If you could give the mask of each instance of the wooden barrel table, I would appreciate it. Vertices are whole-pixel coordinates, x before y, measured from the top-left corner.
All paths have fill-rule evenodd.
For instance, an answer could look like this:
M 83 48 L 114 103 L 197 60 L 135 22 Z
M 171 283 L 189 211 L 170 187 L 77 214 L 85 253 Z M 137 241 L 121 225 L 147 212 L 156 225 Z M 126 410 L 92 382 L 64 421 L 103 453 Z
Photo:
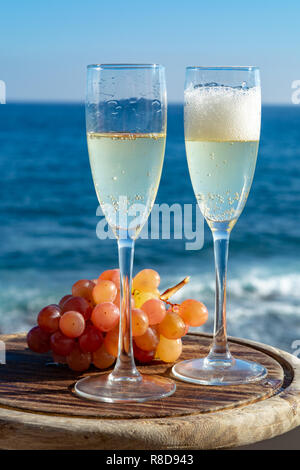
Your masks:
M 51 363 L 51 356 L 32 353 L 26 346 L 25 335 L 0 336 L 6 347 L 6 364 L 0 365 L 0 449 L 103 449 L 107 450 L 140 449 L 162 450 L 167 449 L 211 449 L 230 448 L 249 444 L 274 437 L 293 429 L 300 424 L 300 361 L 286 352 L 261 344 L 230 337 L 230 349 L 236 357 L 251 359 L 265 365 L 269 375 L 260 383 L 225 387 L 212 387 L 188 384 L 176 380 L 177 388 L 175 395 L 157 401 L 142 403 L 112 404 L 87 401 L 76 396 L 73 391 L 74 383 L 78 378 L 100 372 L 93 369 L 84 374 L 76 374 L 65 367 Z M 207 353 L 211 340 L 210 335 L 198 334 L 188 334 L 184 339 L 184 348 L 180 360 L 203 356 Z M 157 361 L 152 365 L 138 367 L 145 374 L 159 374 L 169 376 L 171 372 L 171 365 Z

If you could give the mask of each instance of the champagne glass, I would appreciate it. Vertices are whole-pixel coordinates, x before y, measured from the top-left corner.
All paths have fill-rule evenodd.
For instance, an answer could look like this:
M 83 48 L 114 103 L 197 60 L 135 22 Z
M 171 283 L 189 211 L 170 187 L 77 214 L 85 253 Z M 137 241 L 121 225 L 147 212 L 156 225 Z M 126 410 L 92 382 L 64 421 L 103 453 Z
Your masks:
M 231 385 L 259 381 L 267 375 L 266 369 L 258 363 L 234 358 L 229 351 L 226 334 L 226 281 L 229 236 L 245 205 L 253 179 L 256 163 L 260 132 L 261 110 L 260 76 L 258 67 L 187 67 L 186 72 L 184 120 L 186 151 L 190 175 L 195 195 L 201 211 L 211 229 L 213 237 L 216 275 L 216 291 L 214 337 L 208 357 L 180 362 L 173 367 L 173 375 L 184 381 L 207 385 Z
M 98 374 L 79 380 L 75 386 L 76 393 L 84 398 L 107 402 L 140 402 L 157 399 L 171 395 L 176 387 L 173 381 L 165 377 L 141 375 L 135 365 L 132 340 L 131 315 L 131 290 L 134 247 L 134 242 L 147 219 L 155 200 L 160 180 L 164 157 L 166 134 L 166 89 L 164 67 L 153 64 L 106 64 L 88 66 L 87 77 L 86 118 L 88 150 L 95 189 L 103 212 L 117 239 L 118 245 L 121 290 L 118 355 L 114 370 L 110 373 Z

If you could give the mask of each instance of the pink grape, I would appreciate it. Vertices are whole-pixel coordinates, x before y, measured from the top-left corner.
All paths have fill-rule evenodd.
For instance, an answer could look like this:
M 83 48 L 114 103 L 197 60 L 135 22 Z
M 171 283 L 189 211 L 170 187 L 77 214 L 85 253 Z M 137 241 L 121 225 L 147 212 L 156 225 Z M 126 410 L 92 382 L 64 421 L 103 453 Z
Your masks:
M 159 332 L 165 337 L 169 339 L 179 339 L 185 334 L 186 326 L 182 318 L 176 313 L 171 312 L 167 312 L 166 316 L 165 317 L 159 325 Z
M 170 339 L 166 338 L 162 335 L 160 335 L 160 340 L 156 350 L 156 357 L 159 357 L 162 361 L 167 362 L 175 362 L 178 358 L 180 355 L 182 351 L 182 343 L 181 339 Z
M 76 344 L 75 340 L 66 336 L 60 331 L 59 330 L 57 331 L 51 335 L 50 340 L 51 348 L 53 352 L 61 356 L 66 356 L 71 353 Z
M 155 350 L 149 351 L 145 351 L 138 347 L 134 341 L 133 344 L 133 350 L 135 359 L 142 363 L 147 363 L 151 362 L 154 358 L 155 354 Z
M 154 325 L 160 323 L 164 318 L 166 314 L 166 310 L 164 302 L 158 299 L 150 299 L 145 302 L 142 306 L 142 310 L 147 314 L 149 321 L 149 325 Z
M 65 301 L 62 307 L 62 314 L 68 311 L 74 311 L 78 312 L 82 314 L 85 320 L 87 320 L 91 317 L 92 308 L 88 301 L 82 297 L 77 296 L 73 296 L 71 297 Z
M 117 269 L 113 269 L 107 270 L 102 272 L 99 277 L 98 280 L 111 280 L 114 273 L 117 271 L 119 272 L 119 269 L 115 268 Z
M 33 351 L 39 353 L 45 353 L 49 351 L 50 349 L 50 335 L 39 327 L 40 326 L 35 326 L 28 332 L 27 337 L 27 343 L 29 348 Z
M 84 331 L 85 327 L 85 321 L 83 315 L 76 311 L 67 311 L 61 316 L 59 323 L 59 327 L 62 333 L 66 336 L 70 338 L 76 338 L 82 335 Z
M 63 296 L 59 302 L 60 309 L 61 308 L 62 308 L 64 303 L 68 300 L 74 296 L 71 295 L 67 295 Z
M 116 357 L 113 355 L 109 354 L 109 353 L 106 349 L 104 343 L 98 350 L 93 353 L 92 358 L 93 363 L 97 368 L 101 369 L 105 369 L 111 366 L 115 361 Z
M 115 327 L 115 328 L 107 333 L 104 340 L 104 343 L 106 351 L 112 356 L 116 358 L 118 355 L 118 349 L 119 335 L 119 331 L 118 327 Z
M 145 269 L 141 271 L 134 277 L 133 282 L 133 290 L 138 289 L 136 290 L 143 291 L 152 291 L 156 290 L 160 282 L 160 277 L 158 273 L 154 270 L 150 269 Z
M 143 310 L 139 309 L 132 309 L 132 334 L 134 337 L 139 336 L 145 334 L 149 325 L 149 320 L 147 315 Z
M 52 304 L 43 308 L 39 313 L 37 319 L 38 324 L 41 329 L 46 332 L 51 334 L 58 330 L 59 326 L 59 322 L 61 315 L 61 309 L 58 305 L 54 304 Z
M 144 351 L 151 351 L 155 350 L 159 342 L 159 338 L 157 333 L 154 328 L 153 330 L 150 326 L 148 328 L 144 334 L 145 335 L 135 337 L 134 340 L 137 346 Z
M 99 276 L 98 281 L 101 280 L 109 280 L 113 282 L 116 285 L 117 289 L 120 289 L 120 270 L 118 269 L 111 269 L 113 270 L 109 270 L 105 271 Z
M 182 302 L 179 308 L 179 313 L 185 323 L 192 327 L 196 327 L 200 326 L 206 322 L 208 317 L 208 312 L 206 306 L 202 303 L 193 299 L 189 299 Z
M 84 352 L 94 352 L 98 350 L 101 346 L 104 340 L 103 335 L 96 327 L 92 325 L 88 325 L 83 333 L 80 337 L 79 339 L 79 343 L 80 349 Z
M 90 303 L 93 304 L 93 295 L 92 293 L 94 288 L 96 284 L 92 281 L 84 279 L 83 280 L 79 280 L 75 283 L 73 284 L 72 289 L 72 295 L 75 297 L 80 296 L 78 297 L 82 297 Z
M 93 299 L 96 304 L 99 304 L 105 302 L 113 302 L 115 299 L 117 295 L 117 288 L 115 284 L 111 281 L 109 280 L 99 280 L 96 286 L 94 287 L 93 292 Z
M 92 360 L 92 356 L 91 353 L 87 352 L 82 352 L 78 345 L 76 345 L 73 349 L 69 355 L 67 355 L 66 360 L 69 367 L 71 369 L 75 371 L 81 372 L 88 369 L 90 366 Z
M 133 295 L 136 309 L 137 308 L 141 308 L 141 307 L 147 300 L 152 299 L 154 298 L 159 299 L 160 295 L 160 292 L 156 289 L 155 291 L 147 292 L 135 290 Z
M 99 304 L 94 308 L 92 313 L 91 320 L 94 325 L 98 329 L 103 332 L 107 332 L 111 330 L 118 324 L 119 320 L 120 314 L 119 310 L 117 306 L 111 302 L 105 302 Z

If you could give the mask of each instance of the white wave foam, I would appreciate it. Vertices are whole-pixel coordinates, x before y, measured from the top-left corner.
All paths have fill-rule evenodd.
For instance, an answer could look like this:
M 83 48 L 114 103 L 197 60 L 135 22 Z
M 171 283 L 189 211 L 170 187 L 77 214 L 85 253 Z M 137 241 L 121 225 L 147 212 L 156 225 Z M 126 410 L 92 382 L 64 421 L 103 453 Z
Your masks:
M 235 276 L 230 276 L 227 283 L 228 303 L 228 309 L 235 315 L 241 315 L 255 310 L 258 315 L 267 312 L 281 313 L 283 315 L 295 314 L 300 316 L 300 274 L 296 273 L 292 273 L 272 275 L 261 270 L 253 269 Z M 190 282 L 174 296 L 174 302 L 180 302 L 188 298 L 194 298 L 206 303 L 211 313 L 213 313 L 214 307 L 215 282 L 213 276 L 196 275 L 191 277 Z
M 246 295 L 259 297 L 261 299 L 270 300 L 274 300 L 282 298 L 287 299 L 300 300 L 300 275 L 295 273 L 268 276 L 260 274 L 254 271 L 255 272 L 250 273 L 243 278 L 239 279 L 233 279 L 230 281 L 230 290 L 234 296 L 239 297 Z
M 185 90 L 185 133 L 188 140 L 217 141 L 254 141 L 259 139 L 260 131 L 261 95 L 259 87 L 254 87 L 247 89 L 222 86 L 211 86 L 195 87 L 192 85 Z

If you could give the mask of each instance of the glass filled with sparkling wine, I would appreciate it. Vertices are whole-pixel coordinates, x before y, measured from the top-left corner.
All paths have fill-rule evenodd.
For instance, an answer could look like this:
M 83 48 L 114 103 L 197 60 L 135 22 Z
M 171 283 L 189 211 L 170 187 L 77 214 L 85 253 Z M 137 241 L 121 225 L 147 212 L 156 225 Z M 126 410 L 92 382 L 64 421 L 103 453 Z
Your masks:
M 118 332 L 118 356 L 114 370 L 108 374 L 90 376 L 78 381 L 75 386 L 76 393 L 84 398 L 108 402 L 140 402 L 157 399 L 171 395 L 176 387 L 173 381 L 161 376 L 142 376 L 135 366 L 133 350 L 132 335 L 131 295 L 134 243 L 148 217 L 155 200 L 161 176 L 165 149 L 167 100 L 164 67 L 152 64 L 131 65 L 127 64 L 88 65 L 87 80 L 86 117 L 88 150 L 94 185 L 101 208 L 117 239 L 120 271 L 120 318 Z M 151 269 L 148 278 L 142 281 L 156 289 L 156 279 L 151 279 Z
M 187 67 L 186 72 L 184 117 L 186 151 L 190 175 L 196 199 L 213 235 L 216 273 L 216 290 L 214 335 L 211 349 L 207 357 L 180 362 L 173 367 L 173 372 L 176 377 L 184 381 L 208 385 L 229 385 L 259 381 L 267 375 L 266 369 L 259 364 L 250 361 L 234 358 L 231 354 L 228 346 L 226 334 L 226 281 L 229 236 L 244 207 L 250 190 L 255 170 L 260 134 L 261 110 L 261 95 L 259 69 L 255 67 Z

